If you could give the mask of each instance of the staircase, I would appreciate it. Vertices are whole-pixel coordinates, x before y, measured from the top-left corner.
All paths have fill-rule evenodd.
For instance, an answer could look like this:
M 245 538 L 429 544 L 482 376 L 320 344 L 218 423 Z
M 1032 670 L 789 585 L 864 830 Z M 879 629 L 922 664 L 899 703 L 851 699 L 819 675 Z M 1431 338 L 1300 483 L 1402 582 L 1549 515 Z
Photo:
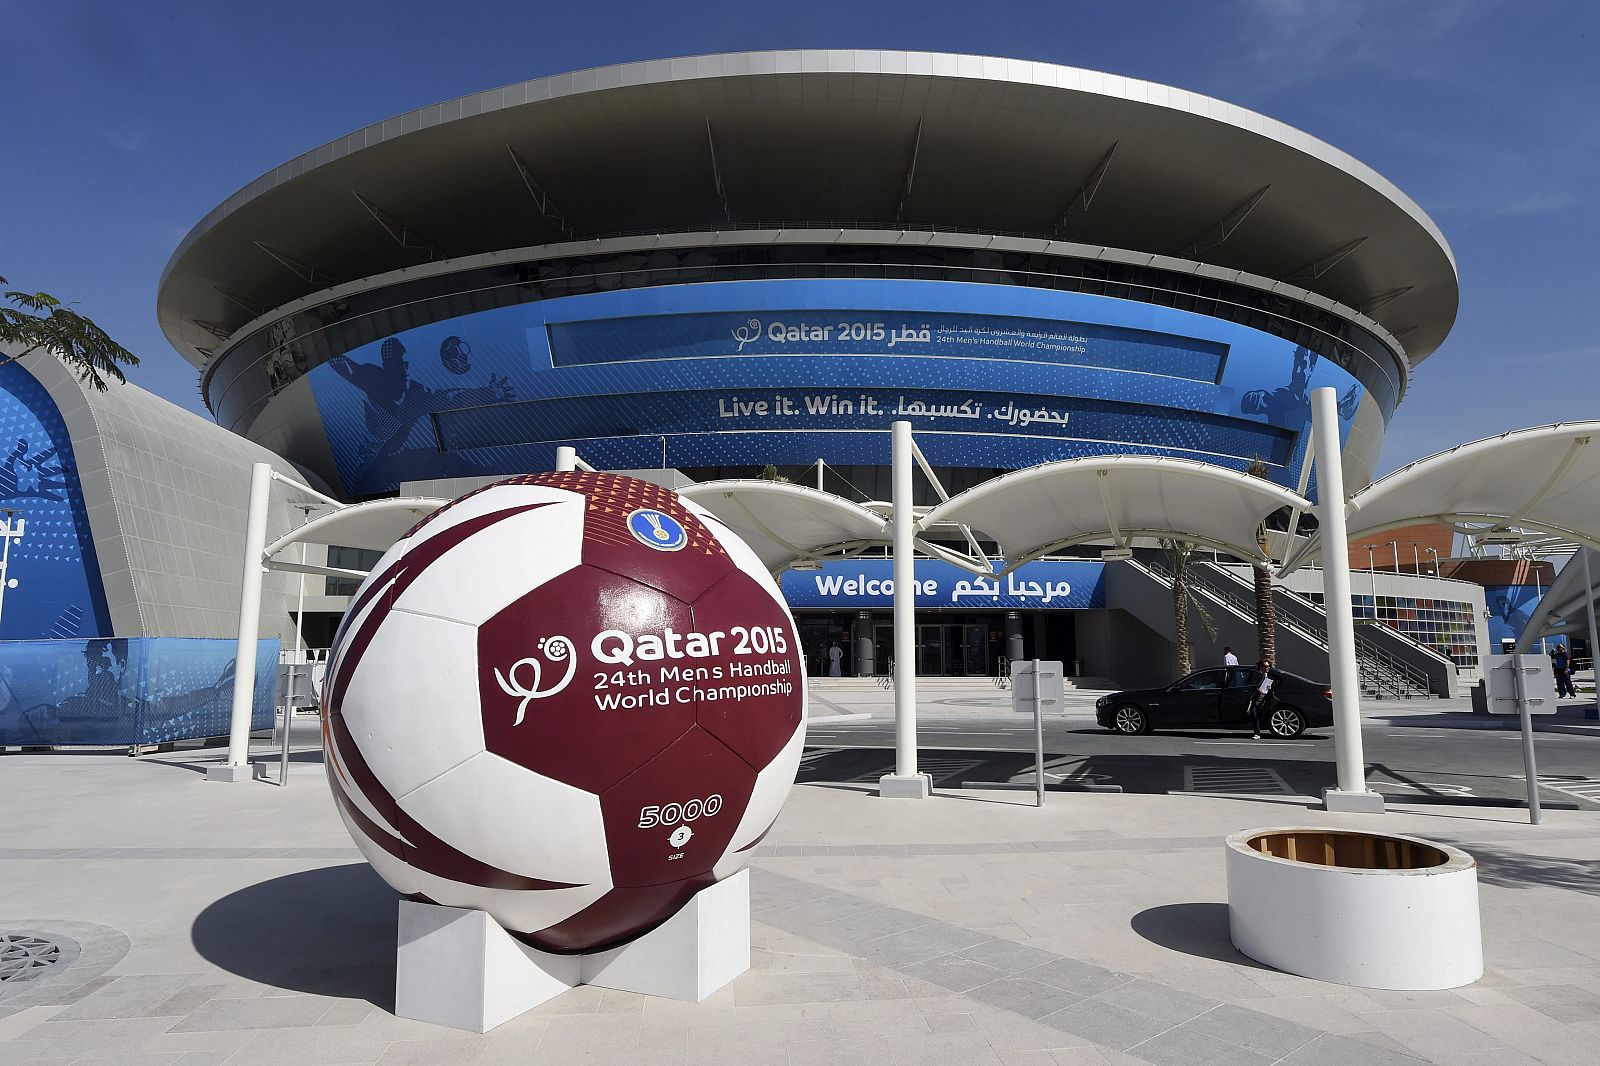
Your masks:
M 1355 635 L 1358 670 L 1363 696 L 1374 699 L 1407 699 L 1432 697 L 1439 688 L 1437 679 L 1389 651 L 1358 629 Z M 1189 585 L 1194 593 L 1255 625 L 1255 586 L 1232 571 L 1206 560 L 1192 560 L 1189 566 Z M 1296 642 L 1316 648 L 1324 664 L 1328 648 L 1326 615 L 1321 606 L 1282 587 L 1273 589 L 1280 643 L 1287 634 Z M 1170 592 L 1173 578 L 1163 555 L 1151 552 L 1129 562 L 1148 573 Z M 1454 673 L 1449 660 L 1397 633 L 1393 634 L 1413 645 L 1414 657 L 1430 657 Z

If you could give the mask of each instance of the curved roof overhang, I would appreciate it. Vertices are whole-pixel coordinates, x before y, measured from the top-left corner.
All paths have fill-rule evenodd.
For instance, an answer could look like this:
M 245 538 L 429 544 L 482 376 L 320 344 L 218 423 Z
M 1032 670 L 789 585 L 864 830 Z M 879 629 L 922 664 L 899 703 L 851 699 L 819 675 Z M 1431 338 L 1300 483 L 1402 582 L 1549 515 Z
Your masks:
M 1585 552 L 1589 557 L 1589 577 L 1600 582 L 1600 553 L 1580 545 L 1577 553 L 1562 568 L 1536 606 L 1518 641 L 1518 650 L 1526 651 L 1535 640 L 1545 636 L 1579 634 L 1588 637 L 1588 611 L 1597 598 L 1597 586 L 1586 585 L 1584 559 Z
M 697 484 L 677 490 L 680 495 L 709 511 L 741 537 L 773 573 L 794 563 L 850 554 L 890 542 L 889 522 L 883 515 L 833 494 L 798 484 L 744 479 L 731 479 Z
M 205 339 L 210 355 L 203 362 L 200 388 L 209 406 L 211 378 L 226 361 L 231 350 L 243 340 L 287 317 L 406 282 L 489 267 L 581 257 L 635 256 L 641 270 L 654 265 L 658 256 L 710 246 L 763 248 L 790 245 L 853 246 L 930 249 L 971 249 L 978 245 L 988 252 L 1051 255 L 1120 265 L 1157 266 L 1163 270 L 1231 283 L 1316 307 L 1370 331 L 1395 354 L 1399 390 L 1403 395 L 1409 383 L 1408 348 L 1373 317 L 1298 285 L 1195 261 L 1067 240 L 1004 236 L 975 238 L 973 234 L 837 227 L 824 229 L 793 228 L 781 229 L 711 230 L 626 236 L 505 249 L 402 268 L 320 289 L 244 321 L 223 340 L 209 334 Z M 1314 328 L 1297 320 L 1297 329 Z M 1255 314 L 1271 313 L 1253 308 Z
M 1257 531 L 1267 516 L 1283 508 L 1309 510 L 1309 502 L 1284 487 L 1238 471 L 1192 460 L 1135 456 L 1113 456 L 1058 461 L 1007 474 L 965 491 L 927 512 L 920 524 L 923 530 L 942 525 L 964 525 L 998 542 L 1007 572 L 1031 560 L 1078 544 L 1108 540 L 1124 548 L 1137 539 L 1161 538 L 1183 540 L 1218 549 L 1243 560 L 1271 565 L 1257 545 Z
M 1435 521 L 1477 538 L 1499 532 L 1532 531 L 1600 548 L 1600 421 L 1585 421 L 1519 430 L 1463 445 L 1415 462 L 1350 495 L 1347 507 L 1347 534 L 1352 540 L 1420 522 Z M 1321 551 L 1321 535 L 1310 537 L 1285 565 L 1292 569 Z
M 263 549 L 263 559 L 271 568 L 323 574 L 359 575 L 359 572 L 330 567 L 304 567 L 296 561 L 278 558 L 284 550 L 296 544 L 335 545 L 385 551 L 400 539 L 422 519 L 447 505 L 451 501 L 430 497 L 400 497 L 358 503 L 331 510 L 289 531 Z
M 251 318 L 328 286 L 436 261 L 534 244 L 676 230 L 831 226 L 970 233 L 978 248 L 993 233 L 1133 250 L 1159 265 L 1172 256 L 1294 284 L 1369 315 L 1405 343 L 1415 363 L 1439 345 L 1455 318 L 1459 293 L 1453 256 L 1437 227 L 1417 205 L 1374 170 L 1313 136 L 1242 108 L 1175 88 L 1070 67 L 997 58 L 893 51 L 810 50 L 729 54 L 627 64 L 524 82 L 410 112 L 325 144 L 254 180 L 212 211 L 179 245 L 162 278 L 157 312 L 167 335 L 191 362 Z

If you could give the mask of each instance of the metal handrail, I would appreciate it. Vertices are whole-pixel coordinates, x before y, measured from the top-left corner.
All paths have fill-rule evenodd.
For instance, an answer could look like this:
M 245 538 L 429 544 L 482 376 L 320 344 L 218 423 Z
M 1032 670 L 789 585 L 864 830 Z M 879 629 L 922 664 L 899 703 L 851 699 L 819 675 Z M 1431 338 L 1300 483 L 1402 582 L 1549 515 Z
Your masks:
M 1414 694 L 1431 694 L 1431 685 L 1427 675 L 1383 650 L 1356 632 L 1356 653 L 1362 681 L 1372 685 L 1375 695 L 1382 696 L 1387 688 L 1392 695 L 1408 698 Z M 1192 587 L 1231 607 L 1248 619 L 1255 619 L 1254 595 L 1247 598 L 1234 589 L 1227 589 L 1206 578 L 1194 576 L 1197 568 L 1209 568 L 1236 586 L 1245 586 L 1244 578 L 1206 560 L 1196 560 L 1191 569 Z M 1329 646 L 1326 626 L 1317 626 L 1290 615 L 1278 614 L 1276 623 L 1327 650 Z M 1171 568 L 1154 560 L 1141 560 L 1137 562 L 1170 586 L 1174 579 Z M 1316 616 L 1325 617 L 1325 610 L 1310 601 L 1295 595 L 1296 600 Z M 1291 590 L 1275 589 L 1275 594 Z

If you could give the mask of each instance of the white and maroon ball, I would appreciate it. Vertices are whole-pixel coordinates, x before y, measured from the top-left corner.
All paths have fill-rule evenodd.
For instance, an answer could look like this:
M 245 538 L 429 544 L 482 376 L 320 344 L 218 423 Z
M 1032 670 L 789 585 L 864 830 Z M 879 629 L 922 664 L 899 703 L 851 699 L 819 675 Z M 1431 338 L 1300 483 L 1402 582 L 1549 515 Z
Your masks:
M 753 552 L 714 516 L 665 489 L 628 477 L 592 473 L 551 473 L 510 479 L 463 497 L 423 521 L 387 552 L 353 599 L 332 650 L 324 689 L 323 727 L 328 777 L 342 817 L 363 854 L 390 885 L 408 898 L 482 910 L 535 947 L 557 952 L 586 952 L 636 937 L 669 917 L 696 892 L 741 869 L 777 817 L 795 777 L 804 737 L 805 684 L 796 631 L 776 585 Z

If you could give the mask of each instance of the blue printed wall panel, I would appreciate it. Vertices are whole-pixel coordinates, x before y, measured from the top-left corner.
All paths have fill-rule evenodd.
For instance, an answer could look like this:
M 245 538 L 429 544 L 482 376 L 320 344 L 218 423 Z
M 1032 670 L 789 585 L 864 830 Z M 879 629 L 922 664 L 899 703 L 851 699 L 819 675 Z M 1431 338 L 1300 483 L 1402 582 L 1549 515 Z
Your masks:
M 720 283 L 627 290 L 487 310 L 397 334 L 315 368 L 309 374 L 343 483 L 357 497 L 391 492 L 400 481 L 549 468 L 557 444 L 573 443 L 597 466 L 640 467 L 664 464 L 684 468 L 754 464 L 887 464 L 887 426 L 898 417 L 912 420 L 929 461 L 941 466 L 1015 468 L 1075 456 L 1129 453 L 1186 456 L 1241 468 L 1260 457 L 1280 484 L 1295 484 L 1309 433 L 1311 389 L 1336 387 L 1346 432 L 1363 393 L 1344 369 L 1280 338 L 1200 314 L 1086 294 L 965 283 L 830 279 Z
M 23 535 L 12 540 L 7 561 L 8 582 L 0 615 L 0 640 L 105 636 L 111 632 L 104 592 L 69 433 L 52 398 L 21 362 L 0 365 L 0 505 L 22 520 Z
M 185 638 L 22 641 L 0 643 L 0 745 L 94 746 L 152 744 L 225 735 L 229 732 L 237 642 L 225 639 Z M 273 727 L 279 641 L 275 638 L 259 641 L 251 730 Z

